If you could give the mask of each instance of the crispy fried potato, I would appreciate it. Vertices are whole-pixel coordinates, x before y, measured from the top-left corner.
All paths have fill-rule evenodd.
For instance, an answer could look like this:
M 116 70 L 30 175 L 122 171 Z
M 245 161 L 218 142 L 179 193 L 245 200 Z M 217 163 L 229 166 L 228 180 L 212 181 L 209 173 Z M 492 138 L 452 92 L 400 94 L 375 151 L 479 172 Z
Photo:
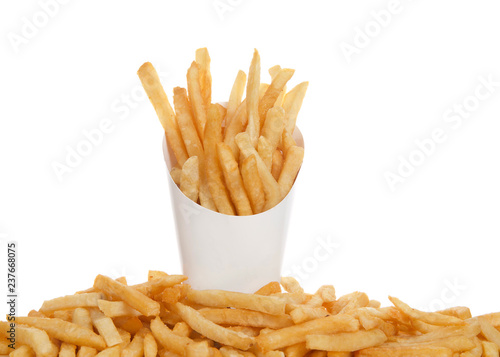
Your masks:
M 193 119 L 193 123 L 195 127 L 200 140 L 203 141 L 204 135 L 205 126 L 207 118 L 206 119 L 207 104 L 205 102 L 201 92 L 200 79 L 200 72 L 199 67 L 197 63 L 193 61 L 187 73 L 187 81 L 189 97 L 189 100 L 191 104 Z M 182 133 L 182 126 L 181 131 Z M 186 138 L 185 141 L 186 144 Z
M 108 347 L 111 347 L 123 343 L 122 338 L 115 325 L 113 321 L 110 317 L 105 316 L 100 310 L 94 308 L 90 310 L 90 315 L 94 326 L 99 333 L 99 335 L 103 337 Z
M 294 74 L 294 69 L 282 69 L 276 74 L 261 100 L 260 100 L 258 108 L 261 128 L 266 120 L 266 115 L 269 109 L 273 107 L 278 97 L 282 91 L 288 81 Z
M 196 50 L 195 57 L 196 62 L 199 67 L 199 79 L 203 101 L 207 109 L 211 102 L 211 95 L 212 79 L 210 69 L 210 64 L 211 60 L 207 48 L 201 48 Z
M 226 129 L 230 124 L 236 113 L 237 109 L 241 103 L 244 90 L 245 90 L 246 80 L 247 77 L 245 72 L 240 70 L 237 75 L 232 88 L 228 102 L 225 124 Z
M 32 348 L 26 345 L 23 345 L 15 350 L 11 352 L 10 351 L 9 357 L 35 357 L 35 353 Z M 64 357 L 69 357 L 69 355 L 64 353 L 58 355 Z
M 248 122 L 246 132 L 248 133 L 251 144 L 255 149 L 260 133 L 259 101 L 260 75 L 260 57 L 258 51 L 254 49 L 254 52 L 249 71 L 246 93 L 247 97 L 246 99 Z
M 151 331 L 156 340 L 166 349 L 179 355 L 183 356 L 186 350 L 186 346 L 193 341 L 188 337 L 179 336 L 173 333 L 161 320 L 158 316 L 153 320 L 152 320 L 150 325 Z
M 281 287 L 279 282 L 275 281 L 274 281 L 265 285 L 255 292 L 255 294 L 261 295 L 265 295 L 267 296 L 278 293 L 281 293 Z
M 260 312 L 242 309 L 232 308 L 234 309 L 216 309 L 207 308 L 199 310 L 199 311 L 205 318 L 217 324 L 222 325 L 237 326 L 235 325 L 245 326 L 278 329 L 294 325 L 289 315 L 284 314 L 282 315 L 272 315 Z
M 285 119 L 285 128 L 288 133 L 293 134 L 295 128 L 297 117 L 303 102 L 307 89 L 309 82 L 302 82 L 296 86 L 285 95 L 283 102 L 283 108 L 286 114 Z
M 379 329 L 375 329 L 367 331 L 363 330 L 352 332 L 339 333 L 334 335 L 310 335 L 306 337 L 306 348 L 327 351 L 333 351 L 348 352 L 355 351 L 366 348 L 379 345 L 383 343 L 387 340 L 387 336 Z
M 278 180 L 282 170 L 284 161 L 283 155 L 279 149 L 276 149 L 273 154 L 272 159 L 272 160 L 271 172 L 276 181 L 277 180 Z
M 118 301 L 98 300 L 98 305 L 99 309 L 103 312 L 105 316 L 112 318 L 112 317 L 125 316 L 139 316 L 142 314 L 136 310 L 132 308 L 123 301 Z
M 263 212 L 264 210 L 266 200 L 262 181 L 259 175 L 259 172 L 257 167 L 257 163 L 255 155 L 251 155 L 242 161 L 241 170 L 242 178 L 243 182 L 250 201 L 253 213 L 256 214 Z
M 145 336 L 144 337 L 144 347 L 143 345 L 144 353 L 144 357 L 156 357 L 158 350 L 157 344 L 155 339 L 151 332 L 147 332 Z
M 98 300 L 103 298 L 102 293 L 83 293 L 85 294 L 70 295 L 57 298 L 50 300 L 44 301 L 39 311 L 47 315 L 57 310 L 72 309 L 79 307 L 97 307 Z
M 293 146 L 288 150 L 278 182 L 281 190 L 281 195 L 282 197 L 286 196 L 291 189 L 294 183 L 303 161 L 304 155 L 304 148 L 296 146 Z
M 180 179 L 180 189 L 184 194 L 184 195 L 190 199 L 194 202 L 198 201 L 199 192 L 200 188 L 200 178 L 199 161 L 197 156 L 191 156 L 185 163 L 182 168 Z

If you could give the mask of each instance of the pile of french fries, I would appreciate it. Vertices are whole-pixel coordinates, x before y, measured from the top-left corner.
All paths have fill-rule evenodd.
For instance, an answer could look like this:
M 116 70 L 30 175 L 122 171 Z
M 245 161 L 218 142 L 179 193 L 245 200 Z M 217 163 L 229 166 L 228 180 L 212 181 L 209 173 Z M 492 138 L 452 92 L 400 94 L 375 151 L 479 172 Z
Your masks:
M 469 308 L 458 307 L 436 312 L 423 312 L 412 308 L 397 298 L 389 297 L 394 306 L 381 307 L 379 302 L 369 299 L 365 293 L 356 292 L 336 298 L 335 289 L 330 285 L 321 286 L 314 294 L 307 294 L 294 278 L 282 278 L 281 282 L 271 282 L 252 294 L 215 290 L 193 290 L 185 281 L 187 277 L 150 270 L 147 283 L 128 285 L 125 278 L 113 279 L 98 274 L 92 288 L 74 294 L 45 301 L 38 311 L 33 310 L 25 317 L 16 317 L 14 321 L 0 322 L 0 334 L 5 336 L 0 343 L 0 354 L 12 357 L 95 357 L 179 357 L 276 357 L 323 357 L 441 356 L 458 357 L 483 356 L 490 357 L 499 356 L 500 338 L 500 312 L 472 318 Z
M 154 107 L 164 129 L 169 148 L 174 154 L 177 164 L 171 170 L 171 176 L 182 192 L 190 199 L 211 210 L 230 215 L 249 215 L 261 213 L 277 205 L 290 191 L 303 161 L 304 149 L 296 144 L 293 138 L 297 116 L 307 90 L 308 82 L 302 82 L 287 92 L 285 87 L 295 70 L 274 66 L 269 70 L 272 80 L 270 84 L 260 82 L 260 55 L 255 49 L 248 76 L 241 69 L 237 75 L 226 106 L 212 103 L 211 88 L 210 58 L 206 47 L 196 50 L 196 58 L 187 71 L 187 89 L 178 87 L 173 90 L 174 109 L 170 103 L 152 63 L 145 62 L 137 71 L 143 86 Z M 246 85 L 246 99 L 242 98 Z

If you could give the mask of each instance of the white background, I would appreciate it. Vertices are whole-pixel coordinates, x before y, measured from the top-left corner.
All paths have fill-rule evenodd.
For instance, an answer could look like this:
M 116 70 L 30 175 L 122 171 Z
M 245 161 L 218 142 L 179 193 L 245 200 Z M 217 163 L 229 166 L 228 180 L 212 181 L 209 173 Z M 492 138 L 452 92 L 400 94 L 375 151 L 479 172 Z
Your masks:
M 180 273 L 180 265 L 161 145 L 163 132 L 153 109 L 140 90 L 136 71 L 143 62 L 151 61 L 161 73 L 168 94 L 175 85 L 185 86 L 185 74 L 197 48 L 207 46 L 212 59 L 213 99 L 225 102 L 238 69 L 247 72 L 254 47 L 262 57 L 262 80 L 270 82 L 266 69 L 276 64 L 297 69 L 290 86 L 307 79 L 311 83 L 297 122 L 305 137 L 306 157 L 298 184 L 283 269 L 302 268 L 302 284 L 312 293 L 320 284 L 334 284 L 339 295 L 359 289 L 388 305 L 388 293 L 425 310 L 466 304 L 477 314 L 500 310 L 500 288 L 498 282 L 500 196 L 499 141 L 500 86 L 494 87 L 488 99 L 473 99 L 480 78 L 500 81 L 499 2 L 493 0 L 463 1 L 401 0 L 394 10 L 390 1 L 291 1 L 221 0 L 227 8 L 216 10 L 214 1 L 68 1 L 44 16 L 40 1 L 3 1 L 0 7 L 0 230 L 2 234 L 1 293 L 6 294 L 6 241 L 18 241 L 19 312 L 24 314 L 47 299 L 90 287 L 98 272 L 115 277 L 126 275 L 133 284 L 145 280 L 148 268 Z M 397 174 L 401 157 L 408 159 L 417 146 L 414 141 L 428 139 L 436 128 L 444 130 L 446 137 L 392 192 L 384 175 L 389 171 Z M 52 166 L 55 161 L 66 165 L 67 151 L 85 140 L 84 131 L 96 130 L 107 117 L 113 127 L 84 159 L 59 181 Z M 460 127 L 445 121 L 442 115 L 465 101 L 474 106 Z M 319 238 L 335 241 L 335 249 L 321 262 L 314 257 Z M 39 25 L 23 42 L 13 46 L 12 39 L 28 31 L 25 20 Z M 374 22 L 377 14 L 394 11 L 382 26 Z M 357 46 L 357 53 L 346 57 L 340 46 Z

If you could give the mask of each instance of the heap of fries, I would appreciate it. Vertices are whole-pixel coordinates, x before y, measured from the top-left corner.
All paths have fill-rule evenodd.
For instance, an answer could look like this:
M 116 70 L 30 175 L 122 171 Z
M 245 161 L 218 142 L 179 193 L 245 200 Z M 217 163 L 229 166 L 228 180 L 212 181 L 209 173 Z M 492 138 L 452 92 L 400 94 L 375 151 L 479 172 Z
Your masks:
M 149 271 L 147 283 L 129 286 L 124 277 L 115 280 L 101 275 L 97 276 L 93 287 L 75 294 L 45 301 L 39 311 L 31 311 L 27 317 L 15 317 L 15 321 L 0 322 L 0 334 L 7 336 L 0 343 L 0 354 L 15 357 L 71 357 L 142 357 L 174 357 L 178 356 L 199 357 L 242 357 L 257 356 L 315 357 L 450 356 L 484 356 L 488 357 L 499 356 L 500 338 L 500 312 L 472 318 L 468 307 L 458 307 L 436 312 L 423 312 L 412 308 L 397 298 L 389 298 L 394 306 L 381 308 L 379 302 L 369 299 L 365 293 L 356 292 L 336 298 L 334 286 L 328 285 L 322 286 L 313 294 L 306 294 L 294 278 L 282 278 L 281 283 L 271 282 L 252 294 L 248 294 L 217 290 L 193 290 L 184 281 L 188 278 L 182 275 L 170 275 L 157 271 Z
M 304 149 L 296 144 L 292 136 L 295 129 L 295 123 L 307 89 L 308 82 L 302 82 L 287 92 L 286 85 L 295 70 L 275 66 L 269 69 L 272 80 L 270 84 L 260 83 L 260 56 L 255 49 L 248 76 L 239 70 L 226 106 L 211 103 L 211 87 L 210 58 L 206 47 L 196 50 L 196 59 L 187 71 L 187 89 L 178 87 L 173 90 L 174 110 L 170 104 L 156 71 L 151 63 L 145 62 L 137 71 L 143 86 L 163 126 L 168 144 L 178 164 L 171 169 L 171 176 L 182 192 L 190 199 L 211 210 L 230 215 L 249 215 L 261 213 L 277 205 L 289 192 L 294 182 L 303 160 Z M 246 86 L 246 99 L 241 99 Z

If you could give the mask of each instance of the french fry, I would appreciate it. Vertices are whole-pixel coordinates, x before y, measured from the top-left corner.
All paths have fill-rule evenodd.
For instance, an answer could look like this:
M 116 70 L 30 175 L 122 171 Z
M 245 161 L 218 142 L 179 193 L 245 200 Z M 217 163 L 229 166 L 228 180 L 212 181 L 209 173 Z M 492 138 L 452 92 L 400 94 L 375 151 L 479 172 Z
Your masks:
M 158 350 L 157 344 L 155 339 L 151 332 L 147 332 L 145 336 L 144 337 L 144 347 L 143 345 L 144 353 L 144 357 L 156 357 Z
M 178 186 L 180 185 L 180 182 L 182 169 L 176 166 L 175 166 L 171 169 L 170 174 L 170 175 L 175 184 Z
M 301 342 L 303 343 L 299 343 L 286 347 L 285 350 L 285 356 L 290 357 L 302 357 L 306 355 L 309 351 L 309 350 L 306 346 L 306 342 Z
M 124 317 L 119 317 L 113 318 L 114 323 L 116 327 L 124 330 L 132 334 L 134 334 L 138 332 L 142 327 L 143 329 L 143 325 L 141 321 L 138 317 L 132 316 L 134 317 L 128 317 L 122 316 Z
M 53 299 L 45 301 L 39 311 L 45 314 L 49 314 L 57 310 L 72 309 L 79 307 L 97 307 L 98 300 L 103 298 L 102 293 L 88 293 L 86 294 L 70 295 Z
M 400 300 L 394 297 L 389 297 L 389 300 L 399 309 L 404 313 L 412 318 L 420 320 L 433 325 L 445 325 L 443 326 L 452 325 L 465 325 L 465 322 L 462 320 L 453 316 L 450 316 L 437 313 L 429 312 L 423 312 L 412 308 Z
M 281 173 L 284 161 L 283 155 L 279 149 L 276 149 L 273 154 L 272 159 L 272 160 L 271 172 L 276 181 L 277 180 L 278 180 Z
M 255 292 L 255 294 L 268 296 L 273 294 L 280 293 L 281 293 L 281 287 L 279 282 L 275 281 L 274 281 L 265 285 Z
M 151 298 L 158 293 L 162 292 L 166 288 L 171 287 L 180 283 L 188 279 L 185 275 L 170 275 L 158 277 L 154 279 L 150 279 L 146 282 L 138 284 L 131 287 L 143 294 Z
M 132 340 L 121 352 L 121 357 L 142 357 L 144 354 L 144 337 L 139 334 L 136 334 Z
M 256 162 L 260 177 L 262 181 L 264 190 L 266 197 L 266 202 L 264 210 L 268 210 L 278 204 L 282 200 L 280 186 L 276 181 L 260 156 L 252 145 L 250 137 L 247 133 L 239 133 L 235 139 L 241 153 L 245 159 L 252 155 L 255 155 Z
M 65 321 L 72 322 L 72 316 L 73 310 L 58 310 L 53 312 L 52 317 L 57 318 L 58 318 Z
M 119 283 L 108 277 L 99 274 L 94 281 L 94 287 L 116 298 L 119 298 L 130 306 L 146 316 L 157 316 L 160 312 L 160 304 L 157 302 L 149 298 L 132 287 Z
M 223 143 L 217 143 L 217 152 L 219 160 L 226 184 L 237 212 L 240 216 L 253 214 L 249 199 L 245 190 L 243 182 L 238 165 L 229 146 Z
M 121 352 L 120 346 L 114 346 L 105 349 L 97 354 L 96 357 L 120 357 L 120 350 Z
M 225 328 L 214 323 L 206 318 L 196 310 L 186 305 L 180 303 L 176 303 L 175 306 L 178 313 L 194 330 L 214 341 L 218 342 L 222 344 L 235 347 L 244 350 L 248 350 L 253 343 L 253 339 L 247 336 Z
M 206 155 L 206 171 L 209 189 L 218 212 L 229 215 L 234 215 L 235 213 L 228 193 L 224 184 L 222 170 L 217 155 L 217 144 L 222 142 L 222 137 L 221 128 L 223 118 L 217 104 L 210 106 L 208 113 L 207 120 L 204 143 L 203 142 Z
M 211 104 L 211 95 L 212 79 L 210 69 L 210 64 L 211 60 L 207 48 L 201 48 L 196 50 L 195 56 L 196 62 L 199 67 L 199 79 L 201 90 L 202 97 L 206 108 Z
M 241 166 L 241 173 L 243 182 L 250 201 L 253 213 L 256 214 L 260 213 L 264 211 L 265 203 L 265 194 L 261 178 L 260 178 L 255 155 L 251 155 L 244 160 Z
M 185 163 L 182 168 L 180 180 L 180 189 L 184 194 L 184 195 L 190 199 L 194 202 L 198 201 L 199 192 L 200 188 L 200 178 L 199 161 L 197 156 L 191 156 Z
M 118 301 L 98 300 L 98 305 L 99 309 L 103 312 L 105 316 L 112 318 L 112 317 L 125 316 L 141 316 L 140 312 L 132 308 L 128 305 L 122 301 Z
M 285 158 L 286 158 L 288 151 L 290 148 L 297 145 L 294 139 L 293 138 L 291 133 L 290 133 L 286 130 L 284 130 L 282 134 L 282 140 L 283 154 Z
M 257 147 L 257 151 L 259 155 L 262 159 L 266 166 L 269 171 L 271 171 L 272 165 L 272 158 L 274 151 L 272 146 L 269 142 L 264 136 L 260 136 L 258 142 Z
M 23 345 L 10 353 L 9 356 L 10 357 L 35 357 L 35 353 L 32 348 L 26 345 Z M 66 355 L 63 354 L 62 357 L 69 357 L 66 353 Z M 61 353 L 58 355 L 61 356 Z
M 260 74 L 260 57 L 258 51 L 254 49 L 254 52 L 249 71 L 246 93 L 247 98 L 246 102 L 247 108 L 248 124 L 246 130 L 249 136 L 251 144 L 255 148 L 257 145 L 258 138 L 260 134 L 259 100 Z
M 266 115 L 268 110 L 273 107 L 278 97 L 282 91 L 288 81 L 294 74 L 294 70 L 290 69 L 282 69 L 276 74 L 261 100 L 260 100 L 258 109 L 259 113 L 260 122 L 261 128 L 266 119 Z
M 94 326 L 99 333 L 99 335 L 103 337 L 106 343 L 107 347 L 111 347 L 123 343 L 122 339 L 113 321 L 110 317 L 105 316 L 100 310 L 94 308 L 90 310 L 90 315 Z
M 304 290 L 296 279 L 292 277 L 282 277 L 280 282 L 283 287 L 287 292 L 292 293 L 304 293 Z
M 285 121 L 285 112 L 283 108 L 279 107 L 274 107 L 269 109 L 263 123 L 262 134 L 268 140 L 272 147 L 273 151 L 278 147 L 279 143 L 282 138 L 282 134 L 284 129 Z
M 189 344 L 186 349 L 186 357 L 211 357 L 211 352 L 208 344 L 207 341 L 193 341 L 195 342 Z
M 72 344 L 92 347 L 102 351 L 106 346 L 104 339 L 90 330 L 70 322 L 58 319 L 52 318 L 20 317 L 16 317 L 16 323 L 23 324 L 46 331 L 50 336 L 65 342 Z M 36 349 L 31 346 L 36 351 Z
M 177 323 L 176 323 L 173 329 L 172 330 L 173 333 L 179 336 L 189 337 L 192 332 L 192 329 L 186 322 L 182 321 Z
M 242 132 L 247 124 L 247 119 L 246 98 L 238 107 L 234 115 L 229 124 L 225 129 L 224 139 L 224 143 L 230 147 L 232 151 L 235 158 L 239 157 L 239 149 L 235 141 L 235 138 L 238 133 Z
M 15 328 L 15 346 L 24 345 L 31 347 L 37 356 L 46 357 L 54 357 L 58 355 L 58 348 L 50 339 L 46 331 L 34 327 L 24 326 L 17 324 L 12 324 L 4 321 L 0 321 L 0 327 L 2 334 L 7 334 L 11 328 Z M 18 317 L 16 317 L 17 322 Z
M 328 316 L 329 314 L 327 310 L 323 307 L 311 307 L 299 306 L 291 311 L 289 314 L 295 324 L 299 324 L 308 321 Z
M 162 86 L 157 73 L 155 69 L 151 63 L 147 62 L 138 69 L 138 75 L 164 129 L 168 143 L 172 149 L 179 165 L 183 165 L 188 158 L 188 155 L 178 126 L 175 120 L 175 114 L 168 100 L 168 98 Z
M 158 316 L 153 320 L 152 320 L 150 325 L 151 331 L 157 342 L 159 342 L 164 348 L 181 356 L 185 355 L 186 346 L 193 341 L 188 337 L 179 336 L 173 333 L 161 320 Z
M 500 333 L 487 319 L 483 317 L 479 317 L 478 319 L 481 329 L 481 331 L 485 338 L 489 341 L 495 343 L 500 349 Z
M 199 67 L 197 63 L 193 61 L 187 73 L 187 82 L 189 97 L 189 99 L 191 106 L 193 118 L 193 123 L 196 128 L 197 133 L 200 140 L 203 141 L 206 122 L 206 115 L 207 107 L 204 99 L 201 92 L 200 79 L 200 72 Z M 182 125 L 181 127 L 181 134 L 182 132 Z M 176 110 L 177 113 L 177 107 Z M 188 151 L 189 154 L 189 148 Z
M 258 311 L 273 315 L 281 315 L 285 313 L 285 307 L 286 303 L 283 300 L 273 296 L 267 296 L 234 292 L 219 290 L 188 290 L 187 296 L 188 300 L 202 305 L 214 307 L 229 307 L 246 309 L 254 311 Z
M 286 93 L 286 84 L 281 91 L 277 99 L 274 104 L 274 106 L 277 106 L 281 107 L 283 102 L 284 96 Z M 281 70 L 281 66 L 277 65 L 271 67 L 268 72 L 273 80 L 276 76 Z
M 245 72 L 240 70 L 237 75 L 232 88 L 229 98 L 227 107 L 227 111 L 225 124 L 226 130 L 236 113 L 237 109 L 241 103 L 244 90 L 245 90 L 246 80 L 247 77 Z
M 380 345 L 382 346 L 373 347 L 361 350 L 355 353 L 355 357 L 385 357 L 389 356 L 394 357 L 422 357 L 426 356 L 441 357 L 453 357 L 453 350 L 444 347 L 434 346 L 426 346 L 428 345 L 421 346 L 417 345 L 395 346 L 390 346 Z
M 64 342 L 62 343 L 61 344 L 59 353 L 59 357 L 75 357 L 76 355 L 76 347 L 75 345 Z
M 299 171 L 304 157 L 304 148 L 296 146 L 293 146 L 288 150 L 278 182 L 281 192 L 282 197 L 286 196 L 291 189 Z
M 487 341 L 482 341 L 483 353 L 484 356 L 487 357 L 498 357 L 499 355 L 499 348 L 495 343 Z
M 327 357 L 352 357 L 355 355 L 351 352 L 342 352 L 332 351 L 328 351 L 327 353 Z
M 334 335 L 310 335 L 306 337 L 306 344 L 307 348 L 311 349 L 327 351 L 333 351 L 348 352 L 355 351 L 366 348 L 379 345 L 383 343 L 387 340 L 387 336 L 379 329 L 375 329 L 367 331 L 363 330 L 352 332 L 339 333 Z
M 283 108 L 286 114 L 285 119 L 285 130 L 291 134 L 295 131 L 296 120 L 304 99 L 306 91 L 308 86 L 308 82 L 302 82 L 296 86 L 285 95 L 283 102 Z
M 306 342 L 306 336 L 314 334 L 331 334 L 343 332 L 353 332 L 359 330 L 359 322 L 351 316 L 347 315 L 336 315 L 310 321 L 271 332 L 267 334 L 258 336 L 256 339 L 257 343 L 265 350 L 272 350 L 279 349 L 299 343 Z
M 205 318 L 219 325 L 225 325 L 234 326 L 238 325 L 243 326 L 258 327 L 263 328 L 268 327 L 274 329 L 279 329 L 293 325 L 292 319 L 287 314 L 279 315 L 272 315 L 260 312 L 241 309 L 216 309 L 207 308 L 199 310 L 199 311 Z
M 437 312 L 445 315 L 454 316 L 463 320 L 466 320 L 472 318 L 471 310 L 467 307 L 459 306 L 458 307 L 454 307 L 443 310 L 437 311 Z

